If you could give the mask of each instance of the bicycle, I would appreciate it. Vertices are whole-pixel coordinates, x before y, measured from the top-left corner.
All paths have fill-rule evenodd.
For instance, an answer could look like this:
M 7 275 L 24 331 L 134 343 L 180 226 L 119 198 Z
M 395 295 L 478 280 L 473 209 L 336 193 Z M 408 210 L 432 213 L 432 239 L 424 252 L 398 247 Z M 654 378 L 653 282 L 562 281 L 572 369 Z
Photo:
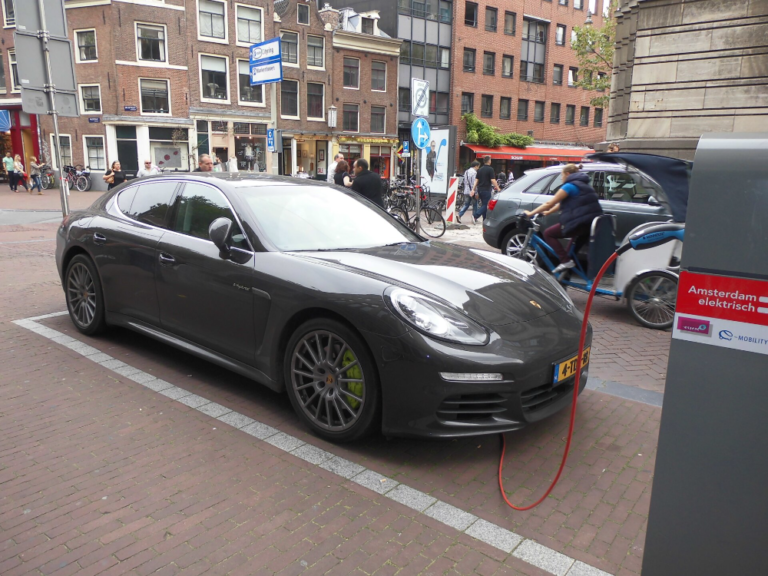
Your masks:
M 53 170 L 49 164 L 43 164 L 40 168 L 41 176 L 41 180 L 42 188 L 47 190 L 52 189 L 55 183 L 55 178 Z
M 92 185 L 90 178 L 90 169 L 85 168 L 81 165 L 73 166 L 64 166 L 63 171 L 68 182 L 70 188 L 74 188 L 82 192 L 90 190 Z

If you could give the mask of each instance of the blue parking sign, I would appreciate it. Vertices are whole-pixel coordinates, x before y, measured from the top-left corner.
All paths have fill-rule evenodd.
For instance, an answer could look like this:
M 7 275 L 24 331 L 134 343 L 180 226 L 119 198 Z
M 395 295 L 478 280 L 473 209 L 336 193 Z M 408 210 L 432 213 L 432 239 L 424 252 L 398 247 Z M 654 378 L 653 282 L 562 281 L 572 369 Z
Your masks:
M 271 152 L 275 152 L 275 130 L 273 129 L 268 129 L 267 132 L 267 143 L 268 151 Z
M 402 142 L 403 149 L 402 151 L 403 155 L 407 154 L 410 155 L 410 142 L 406 140 Z
M 429 124 L 424 118 L 417 118 L 412 124 L 412 138 L 416 147 L 420 149 L 426 148 L 429 144 L 431 133 Z

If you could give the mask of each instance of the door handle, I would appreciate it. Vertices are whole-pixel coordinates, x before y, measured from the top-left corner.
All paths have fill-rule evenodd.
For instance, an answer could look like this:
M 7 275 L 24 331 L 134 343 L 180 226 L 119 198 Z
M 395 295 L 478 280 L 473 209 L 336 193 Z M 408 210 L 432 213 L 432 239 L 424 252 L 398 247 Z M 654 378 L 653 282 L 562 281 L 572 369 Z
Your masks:
M 93 236 L 93 240 L 95 244 L 103 244 L 106 242 L 107 238 L 103 235 L 98 233 L 94 233 Z
M 159 259 L 161 264 L 164 265 L 171 265 L 175 264 L 176 261 L 174 257 L 166 253 L 162 252 L 159 255 Z

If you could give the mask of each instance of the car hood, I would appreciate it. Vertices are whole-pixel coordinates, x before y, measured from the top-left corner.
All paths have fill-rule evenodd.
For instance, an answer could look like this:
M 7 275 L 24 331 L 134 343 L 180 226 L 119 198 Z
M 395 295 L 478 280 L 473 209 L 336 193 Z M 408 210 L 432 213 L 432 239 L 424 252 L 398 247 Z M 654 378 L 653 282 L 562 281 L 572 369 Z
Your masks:
M 530 321 L 571 305 L 541 270 L 525 262 L 499 254 L 436 242 L 424 242 L 357 250 L 330 252 L 302 252 L 300 256 L 357 274 L 376 278 L 391 284 L 409 288 L 422 293 L 434 296 L 463 310 L 469 317 L 486 325 L 497 326 Z

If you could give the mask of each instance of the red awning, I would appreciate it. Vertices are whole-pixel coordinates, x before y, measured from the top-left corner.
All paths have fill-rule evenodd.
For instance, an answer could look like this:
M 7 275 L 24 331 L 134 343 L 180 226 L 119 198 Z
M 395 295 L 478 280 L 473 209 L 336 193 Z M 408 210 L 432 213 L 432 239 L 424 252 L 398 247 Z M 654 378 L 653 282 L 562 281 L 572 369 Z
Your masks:
M 508 146 L 503 146 L 495 148 L 488 148 L 483 146 L 471 144 L 463 145 L 472 150 L 479 157 L 487 155 L 494 159 L 503 160 L 563 161 L 574 161 L 583 159 L 585 155 L 594 153 L 594 150 L 586 148 L 555 148 L 529 147 L 524 149 Z

